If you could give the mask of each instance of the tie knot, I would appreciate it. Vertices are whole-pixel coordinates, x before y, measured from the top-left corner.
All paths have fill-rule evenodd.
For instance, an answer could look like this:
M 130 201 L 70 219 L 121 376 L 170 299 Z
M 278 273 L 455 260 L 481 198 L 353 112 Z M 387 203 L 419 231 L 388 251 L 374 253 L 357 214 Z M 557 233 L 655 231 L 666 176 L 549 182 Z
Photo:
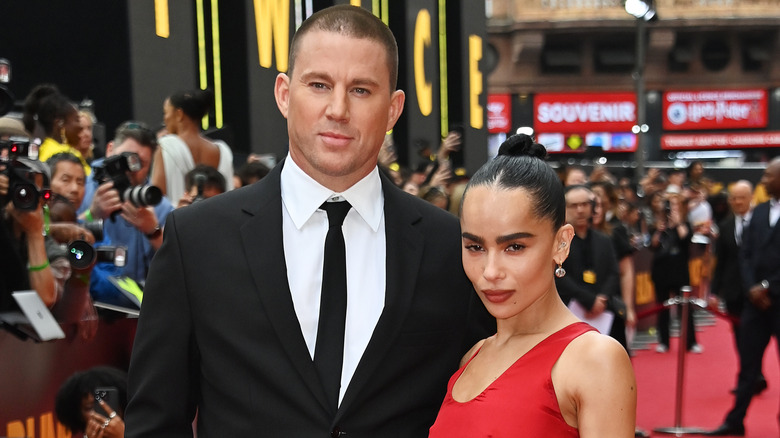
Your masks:
M 322 204 L 321 208 L 327 212 L 330 228 L 337 227 L 341 227 L 345 218 L 352 206 L 346 201 L 340 201 L 338 202 L 326 202 Z

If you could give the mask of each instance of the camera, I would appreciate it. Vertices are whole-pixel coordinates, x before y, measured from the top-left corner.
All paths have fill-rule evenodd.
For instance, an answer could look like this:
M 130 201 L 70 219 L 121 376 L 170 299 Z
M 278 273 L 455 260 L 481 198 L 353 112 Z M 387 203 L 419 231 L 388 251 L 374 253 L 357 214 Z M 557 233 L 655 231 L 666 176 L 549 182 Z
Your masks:
M 30 147 L 30 143 L 28 140 L 24 140 L 18 137 L 12 137 L 7 140 L 0 140 L 0 160 L 5 161 L 11 161 L 20 158 L 31 158 L 29 155 Z
M 193 182 L 197 189 L 197 196 L 193 199 L 192 204 L 203 200 L 205 197 L 204 195 L 205 185 L 207 181 L 207 175 L 201 172 L 197 172 L 193 177 Z
M 102 165 L 93 167 L 94 179 L 100 184 L 105 182 L 112 181 L 119 195 L 121 201 L 130 201 L 135 207 L 142 207 L 156 205 L 160 203 L 162 199 L 162 193 L 159 188 L 151 185 L 145 186 L 133 186 L 130 181 L 127 174 L 129 172 L 135 172 L 141 169 L 142 165 L 140 159 L 137 154 L 130 152 L 125 152 L 120 154 L 109 157 L 105 159 Z
M 40 199 L 47 200 L 53 195 L 49 189 L 38 190 L 34 182 L 33 174 L 48 174 L 41 163 L 26 158 L 26 152 L 29 142 L 4 142 L 0 147 L 7 148 L 9 161 L 0 162 L 5 167 L 0 173 L 7 176 L 9 186 L 7 195 L 0 197 L 3 205 L 10 200 L 16 209 L 30 211 L 37 209 Z
M 67 246 L 67 256 L 72 268 L 81 270 L 89 268 L 98 262 L 109 262 L 119 267 L 125 266 L 127 249 L 123 246 L 104 246 L 94 247 L 84 240 L 74 240 Z
M 96 219 L 96 220 L 84 222 L 82 226 L 92 233 L 96 241 L 102 241 L 104 237 L 103 230 L 103 219 Z

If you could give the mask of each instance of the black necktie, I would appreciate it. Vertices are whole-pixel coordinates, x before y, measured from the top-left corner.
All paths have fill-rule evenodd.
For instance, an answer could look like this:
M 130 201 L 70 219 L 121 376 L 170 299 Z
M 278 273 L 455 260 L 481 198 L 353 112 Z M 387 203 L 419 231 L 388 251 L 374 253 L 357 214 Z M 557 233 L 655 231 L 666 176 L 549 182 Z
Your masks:
M 324 248 L 323 281 L 321 293 L 319 319 L 314 359 L 314 363 L 324 388 L 333 413 L 337 410 L 340 390 L 343 355 L 347 301 L 346 253 L 342 227 L 344 219 L 351 207 L 347 201 L 340 202 L 326 202 L 321 206 L 328 214 L 329 225 Z

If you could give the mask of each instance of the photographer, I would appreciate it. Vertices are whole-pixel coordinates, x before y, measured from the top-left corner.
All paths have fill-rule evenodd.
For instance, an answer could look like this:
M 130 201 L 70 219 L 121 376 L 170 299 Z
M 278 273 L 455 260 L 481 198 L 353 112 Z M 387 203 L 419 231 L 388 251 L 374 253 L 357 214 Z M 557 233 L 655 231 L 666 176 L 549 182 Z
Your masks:
M 664 193 L 659 192 L 652 195 L 650 199 L 654 219 L 649 229 L 650 235 L 650 249 L 653 253 L 651 268 L 651 279 L 654 285 L 657 305 L 661 305 L 671 297 L 678 296 L 682 286 L 690 285 L 689 264 L 689 252 L 692 234 L 691 227 L 687 220 L 687 206 L 678 186 L 670 185 Z M 670 308 L 665 308 L 659 312 L 657 323 L 658 339 L 656 351 L 665 354 L 670 348 Z M 702 347 L 696 342 L 692 305 L 689 309 L 686 344 L 687 350 L 694 353 L 702 353 Z
M 180 208 L 225 192 L 226 190 L 226 183 L 223 175 L 216 169 L 207 165 L 199 165 L 185 175 L 185 182 L 186 192 L 180 199 L 176 208 Z
M 44 303 L 50 307 L 56 303 L 58 297 L 56 285 L 46 251 L 42 189 L 46 176 L 46 170 L 42 164 L 25 158 L 10 157 L 9 161 L 0 162 L 0 248 L 4 248 L 0 253 L 0 309 L 12 308 L 11 291 L 35 289 Z
M 127 261 L 121 273 L 131 278 L 140 284 L 144 282 L 152 257 L 162 242 L 162 230 L 166 217 L 174 208 L 168 200 L 160 195 L 158 199 L 140 199 L 137 193 L 148 194 L 160 194 L 158 189 L 147 186 L 152 157 L 157 146 L 155 133 L 143 124 L 135 122 L 125 122 L 117 129 L 114 140 L 108 143 L 106 149 L 106 158 L 93 161 L 95 172 L 87 178 L 86 195 L 81 207 L 80 220 L 90 222 L 100 219 L 104 220 L 104 244 L 121 245 L 127 248 Z M 101 174 L 105 174 L 105 179 L 101 178 Z
M 84 197 L 86 176 L 80 161 L 76 156 L 69 153 L 58 153 L 49 158 L 46 163 L 49 167 L 51 172 L 51 189 L 53 194 L 63 197 L 69 205 L 73 207 L 73 212 L 81 205 Z M 75 216 L 65 215 L 58 216 L 61 220 L 55 220 L 54 212 L 52 212 L 52 219 L 49 229 L 49 233 L 57 242 L 68 243 L 74 240 L 83 240 L 92 245 L 97 238 L 86 228 L 77 224 Z M 49 206 L 50 209 L 63 204 L 57 203 Z

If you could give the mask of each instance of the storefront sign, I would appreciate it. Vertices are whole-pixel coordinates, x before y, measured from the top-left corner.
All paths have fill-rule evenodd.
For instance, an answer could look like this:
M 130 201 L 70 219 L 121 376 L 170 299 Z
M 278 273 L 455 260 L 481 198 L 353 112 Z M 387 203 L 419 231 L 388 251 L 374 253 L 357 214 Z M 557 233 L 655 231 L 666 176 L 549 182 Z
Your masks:
M 631 93 L 554 93 L 546 94 L 542 93 L 534 96 L 534 107 L 535 113 L 534 128 L 536 132 L 561 132 L 565 133 L 580 132 L 629 132 L 636 123 L 636 96 Z
M 488 115 L 488 133 L 508 133 L 511 129 L 511 102 L 509 94 L 489 94 L 488 97 L 487 109 Z
M 661 136 L 661 149 L 666 150 L 697 149 L 736 149 L 747 148 L 780 147 L 780 131 L 772 131 L 770 132 L 736 133 L 722 134 L 695 134 L 691 135 L 679 134 L 669 134 Z
M 682 91 L 666 92 L 663 99 L 663 129 L 668 130 L 730 129 L 767 127 L 767 94 L 765 90 L 755 90 Z

